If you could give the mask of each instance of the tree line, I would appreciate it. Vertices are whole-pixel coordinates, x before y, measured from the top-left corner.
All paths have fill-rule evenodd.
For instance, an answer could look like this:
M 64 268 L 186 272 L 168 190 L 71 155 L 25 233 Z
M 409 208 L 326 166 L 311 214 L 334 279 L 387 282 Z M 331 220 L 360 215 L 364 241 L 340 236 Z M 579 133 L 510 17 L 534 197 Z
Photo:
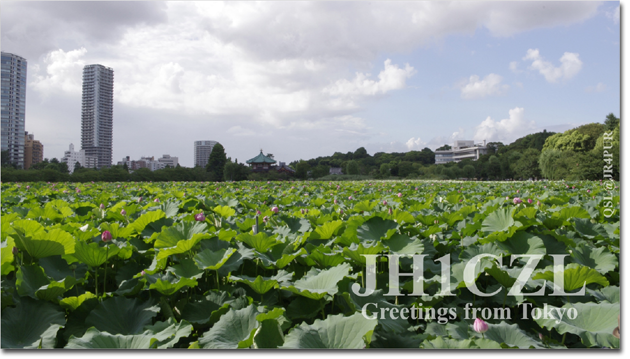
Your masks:
M 69 181 L 73 182 L 108 181 L 220 181 L 313 179 L 318 180 L 371 179 L 412 179 L 525 180 L 529 179 L 574 180 L 598 180 L 603 178 L 604 166 L 612 166 L 612 177 L 619 180 L 619 141 L 620 119 L 610 113 L 603 123 L 591 123 L 559 133 L 545 131 L 527 135 L 507 145 L 500 142 L 491 142 L 487 144 L 488 151 L 477 160 L 466 159 L 457 163 L 435 164 L 435 152 L 427 148 L 417 151 L 394 153 L 377 152 L 372 157 L 363 146 L 352 152 L 336 152 L 332 155 L 291 162 L 290 166 L 295 170 L 294 174 L 280 173 L 273 171 L 265 173 L 255 173 L 245 164 L 226 156 L 225 148 L 219 143 L 214 146 L 206 167 L 187 168 L 179 166 L 151 171 L 145 168 L 129 171 L 127 167 L 115 165 L 107 168 L 98 169 L 82 168 L 78 162 L 71 175 L 66 164 L 55 158 L 32 165 L 29 170 L 21 170 L 9 162 L 7 150 L 2 152 L 2 181 L 17 182 L 30 182 L 43 181 L 52 182 Z M 340 168 L 343 175 L 330 175 L 330 168 Z M 436 150 L 448 150 L 451 146 L 445 145 Z

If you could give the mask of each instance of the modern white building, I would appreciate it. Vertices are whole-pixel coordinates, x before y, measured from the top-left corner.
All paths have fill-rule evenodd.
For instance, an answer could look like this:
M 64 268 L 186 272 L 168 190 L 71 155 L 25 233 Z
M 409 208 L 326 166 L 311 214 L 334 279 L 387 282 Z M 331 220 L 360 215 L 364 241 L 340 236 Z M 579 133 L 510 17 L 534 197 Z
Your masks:
M 1 151 L 8 151 L 10 162 L 18 166 L 18 168 L 24 168 L 25 125 L 25 102 L 27 71 L 27 60 L 19 56 L 9 53 L 1 52 Z
M 194 141 L 194 152 L 195 166 L 206 167 L 207 163 L 213 148 L 218 142 L 214 141 L 207 140 L 205 141 Z
M 72 175 L 74 169 L 77 162 L 83 167 L 88 168 L 96 168 L 98 160 L 95 156 L 87 156 L 84 149 L 78 151 L 74 151 L 74 145 L 70 143 L 69 150 L 64 152 L 64 157 L 59 161 L 62 162 L 67 163 L 69 171 Z
M 435 151 L 435 164 L 442 164 L 450 162 L 459 162 L 465 159 L 470 159 L 475 160 L 479 159 L 480 155 L 487 154 L 486 140 L 481 143 L 475 144 L 473 140 L 456 140 L 450 150 Z
M 177 167 L 178 163 L 178 157 L 171 156 L 168 154 L 164 154 L 160 159 L 159 157 L 157 161 L 164 164 L 166 168 L 167 165 L 168 166 L 173 168 Z
M 81 149 L 85 150 L 86 156 L 97 157 L 97 168 L 110 167 L 112 163 L 113 125 L 113 96 L 114 76 L 113 69 L 99 64 L 86 65 L 83 70 L 82 115 Z

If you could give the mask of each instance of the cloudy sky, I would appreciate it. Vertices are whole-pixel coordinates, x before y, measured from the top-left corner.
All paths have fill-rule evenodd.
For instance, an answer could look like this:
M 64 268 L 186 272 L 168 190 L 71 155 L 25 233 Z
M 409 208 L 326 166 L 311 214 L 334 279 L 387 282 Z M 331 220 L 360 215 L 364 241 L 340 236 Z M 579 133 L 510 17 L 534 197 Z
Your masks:
M 183 166 L 193 166 L 193 140 L 215 140 L 223 143 L 228 156 L 241 162 L 253 157 L 262 149 L 281 161 L 306 159 L 366 148 L 370 154 L 436 148 L 457 138 L 509 142 L 538 130 L 561 131 L 586 123 L 603 121 L 608 113 L 620 114 L 620 2 L 256 2 L 1 2 L 1 49 L 28 59 L 28 81 L 26 103 L 26 129 L 45 145 L 45 158 L 61 157 L 71 142 L 80 147 L 81 78 L 83 65 L 99 63 L 115 69 L 114 163 L 125 157 L 176 155 Z

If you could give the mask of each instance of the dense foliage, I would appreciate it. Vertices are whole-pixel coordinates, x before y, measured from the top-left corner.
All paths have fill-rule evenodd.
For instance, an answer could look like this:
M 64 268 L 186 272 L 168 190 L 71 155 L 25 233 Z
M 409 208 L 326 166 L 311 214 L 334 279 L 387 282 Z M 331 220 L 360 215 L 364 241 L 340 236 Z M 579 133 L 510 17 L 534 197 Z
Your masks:
M 498 182 L 365 181 L 341 183 L 308 182 L 170 183 L 38 183 L 1 185 L 2 297 L 2 348 L 385 348 L 618 348 L 619 284 L 619 194 L 616 182 Z M 390 255 L 423 254 L 424 296 L 411 296 L 415 279 L 402 275 L 397 287 L 388 281 Z M 511 317 L 487 318 L 488 330 L 482 334 L 475 330 L 472 317 L 465 318 L 465 306 L 493 310 L 513 309 Z M 542 256 L 519 296 L 507 295 L 528 260 L 514 255 Z M 356 295 L 352 286 L 365 287 L 368 254 L 379 255 L 375 266 L 377 291 L 367 296 Z M 380 310 L 392 312 L 416 307 L 426 314 L 422 319 L 381 317 L 368 320 Z M 465 270 L 469 260 L 483 253 L 505 257 L 501 267 L 490 257 Z M 554 274 L 554 256 L 564 255 L 562 285 Z M 550 295 L 556 289 L 575 292 L 585 285 L 584 296 Z M 474 295 L 465 284 L 472 281 L 484 293 L 497 293 L 489 297 Z M 400 258 L 399 271 L 412 271 L 412 258 Z M 573 310 L 579 314 L 574 318 L 557 314 Z M 545 310 L 553 312 L 552 318 L 534 315 Z M 442 271 L 445 262 L 451 263 L 443 279 Z M 387 296 L 389 290 L 399 290 L 401 295 Z

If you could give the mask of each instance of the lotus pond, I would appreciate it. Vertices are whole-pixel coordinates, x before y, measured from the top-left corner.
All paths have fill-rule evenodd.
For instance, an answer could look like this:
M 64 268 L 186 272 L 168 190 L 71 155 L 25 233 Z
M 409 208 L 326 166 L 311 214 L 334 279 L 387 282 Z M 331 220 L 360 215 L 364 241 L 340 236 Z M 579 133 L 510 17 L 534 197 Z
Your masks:
M 109 183 L 74 184 L 62 183 L 1 184 L 2 348 L 67 348 L 90 349 L 117 348 L 181 348 L 224 349 L 235 348 L 348 349 L 373 348 L 538 348 L 619 348 L 619 189 L 600 182 L 497 182 L 375 181 L 367 182 Z M 478 316 L 488 323 L 482 332 L 474 322 Z M 389 276 L 398 270 L 397 283 Z M 373 283 L 374 291 L 364 291 Z

